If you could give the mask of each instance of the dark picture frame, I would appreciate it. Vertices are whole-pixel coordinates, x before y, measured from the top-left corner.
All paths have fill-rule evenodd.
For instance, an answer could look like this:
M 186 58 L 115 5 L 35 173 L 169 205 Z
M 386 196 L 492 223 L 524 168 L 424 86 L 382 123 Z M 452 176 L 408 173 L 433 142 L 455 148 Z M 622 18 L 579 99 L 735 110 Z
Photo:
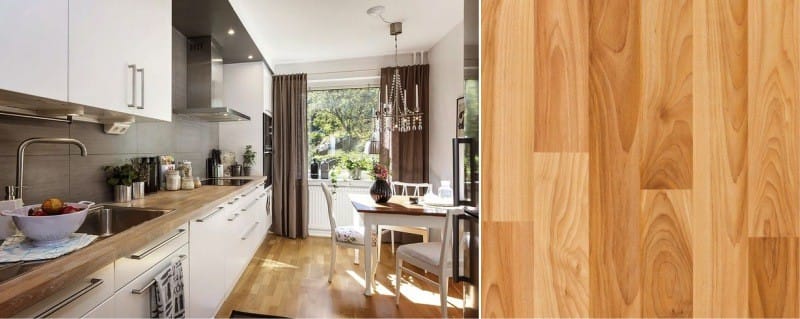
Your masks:
M 465 132 L 466 110 L 466 106 L 464 96 L 457 98 L 456 102 L 457 106 L 456 117 L 456 137 L 465 137 Z

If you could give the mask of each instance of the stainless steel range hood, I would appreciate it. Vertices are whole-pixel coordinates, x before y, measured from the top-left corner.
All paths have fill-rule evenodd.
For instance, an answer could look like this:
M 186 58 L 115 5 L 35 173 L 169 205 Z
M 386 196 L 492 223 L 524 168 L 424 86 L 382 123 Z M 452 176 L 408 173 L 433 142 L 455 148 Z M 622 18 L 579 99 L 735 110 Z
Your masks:
M 187 55 L 187 108 L 183 110 L 175 110 L 174 113 L 194 120 L 212 122 L 245 121 L 249 121 L 251 117 L 223 105 L 223 60 L 220 50 L 220 46 L 209 36 L 188 38 Z

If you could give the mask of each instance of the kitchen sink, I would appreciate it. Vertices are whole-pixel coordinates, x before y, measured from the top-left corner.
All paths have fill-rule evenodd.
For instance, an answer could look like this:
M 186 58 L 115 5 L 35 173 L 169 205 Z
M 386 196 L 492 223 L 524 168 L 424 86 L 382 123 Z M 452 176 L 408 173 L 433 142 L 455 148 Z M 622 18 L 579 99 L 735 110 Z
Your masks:
M 122 232 L 128 229 L 145 222 L 174 211 L 170 209 L 144 208 L 116 206 L 112 205 L 100 205 L 92 208 L 81 227 L 75 232 L 80 233 L 84 233 L 106 237 Z M 106 219 L 102 214 L 109 214 Z M 108 213 L 104 212 L 105 209 L 110 209 Z

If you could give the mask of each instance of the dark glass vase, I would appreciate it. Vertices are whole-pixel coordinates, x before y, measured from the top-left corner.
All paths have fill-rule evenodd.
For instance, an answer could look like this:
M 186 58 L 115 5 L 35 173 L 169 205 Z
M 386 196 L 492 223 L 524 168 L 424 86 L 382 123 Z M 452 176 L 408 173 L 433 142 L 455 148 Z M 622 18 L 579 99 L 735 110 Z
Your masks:
M 385 203 L 391 198 L 392 194 L 392 190 L 390 184 L 386 180 L 380 179 L 376 179 L 372 186 L 371 185 L 370 192 L 371 196 L 376 203 Z

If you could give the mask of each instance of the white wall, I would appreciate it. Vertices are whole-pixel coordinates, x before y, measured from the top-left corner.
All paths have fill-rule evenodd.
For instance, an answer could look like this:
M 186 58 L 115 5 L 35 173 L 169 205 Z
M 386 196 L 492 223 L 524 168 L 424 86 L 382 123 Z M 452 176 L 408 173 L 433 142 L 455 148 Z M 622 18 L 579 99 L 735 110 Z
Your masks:
M 262 115 L 266 107 L 265 102 L 269 101 L 271 106 L 271 75 L 263 62 L 224 64 L 224 105 L 247 115 L 251 118 L 250 121 L 234 122 L 225 122 L 219 123 L 219 145 L 222 150 L 235 152 L 237 160 L 241 163 L 244 150 L 246 145 L 252 145 L 257 158 L 251 172 L 252 175 L 261 175 L 263 164 L 263 120 Z
M 429 51 L 430 75 L 430 85 L 429 92 L 430 96 L 429 141 L 429 174 L 430 182 L 434 184 L 434 189 L 438 189 L 441 180 L 452 180 L 452 138 L 456 137 L 456 99 L 464 95 L 464 72 L 463 68 L 464 54 L 464 23 L 462 22 L 457 25 Z

